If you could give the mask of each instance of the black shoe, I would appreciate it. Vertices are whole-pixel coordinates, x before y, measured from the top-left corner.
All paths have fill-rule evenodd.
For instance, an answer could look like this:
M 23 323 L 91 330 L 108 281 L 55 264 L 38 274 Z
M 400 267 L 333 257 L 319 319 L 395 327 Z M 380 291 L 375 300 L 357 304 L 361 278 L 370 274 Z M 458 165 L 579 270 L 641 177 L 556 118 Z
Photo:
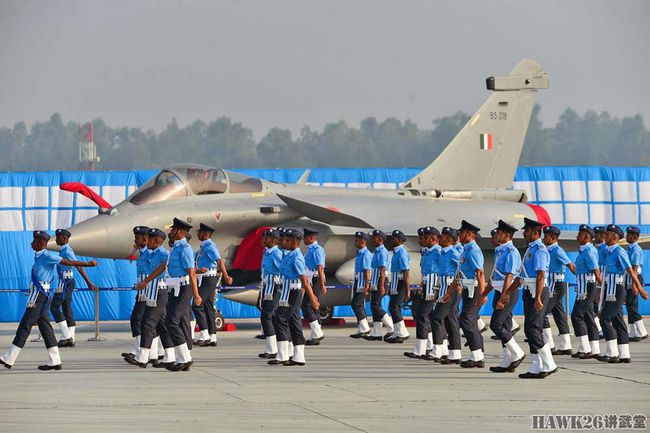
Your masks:
M 477 361 L 469 360 L 465 360 L 460 363 L 461 368 L 484 368 L 484 362 L 483 360 Z
M 37 368 L 42 371 L 57 370 L 62 370 L 62 365 L 60 364 L 58 364 L 53 366 L 47 365 L 39 365 Z
M 291 359 L 288 361 L 283 362 L 283 365 L 286 366 L 305 366 L 305 363 L 303 362 L 298 362 Z
M 266 337 L 264 334 L 259 334 L 254 337 L 255 339 L 259 339 L 263 340 L 267 338 Z
M 162 368 L 169 369 L 169 368 L 174 366 L 174 362 L 159 362 L 151 365 L 155 368 Z
M 610 363 L 617 363 L 619 362 L 619 358 L 617 357 L 613 357 L 602 355 L 597 355 L 596 354 L 595 359 L 601 362 Z
M 526 379 L 542 379 L 546 376 L 541 373 L 535 373 L 528 372 L 520 374 L 519 373 L 519 378 Z
M 131 365 L 137 366 L 141 368 L 145 368 L 147 367 L 147 363 L 143 363 L 139 362 L 134 358 L 124 358 L 125 362 L 126 362 Z
M 502 373 L 509 372 L 509 368 L 507 367 L 503 367 L 498 366 L 494 367 L 491 367 L 488 369 L 492 372 L 498 373 Z
M 619 363 L 627 363 L 627 364 L 631 363 L 631 358 L 619 358 Z
M 480 328 L 479 333 L 481 333 L 481 334 L 485 332 L 489 329 L 488 325 L 485 325 L 481 330 Z
M 287 361 L 280 361 L 276 359 L 275 359 L 268 361 L 267 365 L 284 365 L 285 362 L 289 362 Z
M 202 346 L 205 343 L 210 341 L 208 340 L 197 340 L 193 341 L 193 344 L 198 346 Z
M 125 352 L 120 355 L 124 358 L 128 358 L 130 357 L 132 358 L 136 356 L 132 353 L 130 352 Z
M 525 338 L 524 341 L 526 343 L 528 343 L 529 339 L 528 341 L 528 338 Z
M 629 342 L 639 342 L 643 339 L 640 337 L 629 337 Z
M 527 356 L 523 355 L 519 360 L 514 361 L 509 365 L 508 369 L 510 372 L 514 372 L 515 370 L 521 363 L 525 358 Z
M 350 335 L 350 338 L 357 339 L 365 338 L 365 337 L 370 335 L 370 331 L 363 333 L 360 332 L 353 334 Z
M 497 335 L 492 335 L 490 338 L 493 340 L 500 340 L 500 337 L 496 336 Z
M 161 355 L 157 357 L 158 361 L 162 361 L 160 360 L 164 359 L 164 355 Z
M 388 342 L 388 339 L 394 338 L 392 336 L 392 334 L 385 334 L 383 337 L 383 341 Z
M 397 336 L 395 337 L 393 337 L 386 340 L 386 342 L 392 344 L 399 343 L 399 344 L 403 343 L 405 339 L 401 337 Z
M 199 347 L 217 347 L 217 343 L 216 341 L 212 341 L 206 340 L 202 343 L 198 344 Z
M 586 352 L 588 353 L 582 352 L 577 352 L 573 354 L 572 353 L 571 358 L 578 359 L 590 359 L 592 356 L 591 352 Z
M 192 365 L 192 361 L 187 363 L 177 363 L 171 366 L 166 368 L 167 370 L 176 372 L 177 371 L 190 371 L 190 366 Z
M 418 355 L 412 352 L 407 352 L 409 351 L 405 352 L 402 354 L 406 357 L 414 359 L 421 359 L 421 355 Z
M 258 354 L 258 357 L 264 359 L 273 359 L 275 358 L 277 354 L 275 353 L 262 353 Z
M 649 335 L 647 334 L 645 335 L 639 338 L 641 338 L 641 340 L 643 340 L 648 339 L 649 337 Z
M 434 356 L 430 354 L 427 354 L 422 356 L 421 355 L 420 359 L 428 361 L 439 362 L 441 362 L 441 359 Z
M 517 334 L 520 331 L 521 327 L 520 325 L 519 327 L 518 327 L 515 329 L 511 331 L 513 336 Z
M 0 364 L 3 366 L 7 369 L 11 369 L 12 367 L 12 365 L 7 364 L 7 363 L 0 359 Z
M 548 372 L 540 372 L 539 374 L 544 378 L 553 374 L 557 372 L 558 370 L 557 366 L 556 368 Z
M 572 353 L 573 353 L 571 349 L 565 349 L 563 350 L 555 350 L 555 352 L 551 351 L 552 355 L 556 356 L 565 355 L 572 355 Z
M 456 364 L 461 364 L 461 359 L 447 359 L 449 358 L 441 360 L 441 364 L 445 365 Z
M 311 340 L 306 340 L 305 345 L 308 346 L 316 346 L 320 345 L 320 339 L 309 339 Z
M 383 338 L 381 336 L 377 336 L 367 335 L 368 336 L 364 336 L 363 338 L 368 341 L 381 341 Z
M 154 360 L 149 360 L 149 362 L 148 363 L 152 365 L 152 367 L 156 368 L 157 365 L 161 363 L 156 359 Z
M 58 343 L 58 347 L 62 348 L 67 347 L 71 347 L 71 348 L 75 347 L 75 343 L 73 339 L 71 338 L 67 338 L 69 339 L 61 340 Z

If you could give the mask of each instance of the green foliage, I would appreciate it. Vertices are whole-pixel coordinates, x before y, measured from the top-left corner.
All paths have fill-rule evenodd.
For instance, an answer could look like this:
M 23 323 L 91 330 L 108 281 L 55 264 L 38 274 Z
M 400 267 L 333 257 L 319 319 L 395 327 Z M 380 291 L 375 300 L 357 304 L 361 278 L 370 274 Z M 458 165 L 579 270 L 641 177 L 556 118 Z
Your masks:
M 423 167 L 438 155 L 470 118 L 466 113 L 458 112 L 453 115 L 434 119 L 431 129 L 420 129 L 415 123 L 391 118 L 380 121 L 373 117 L 363 119 L 358 128 L 342 122 L 328 124 L 319 132 L 305 126 L 295 139 L 289 130 L 274 127 L 256 143 L 251 129 L 224 116 L 208 123 L 198 120 L 182 128 L 174 118 L 161 132 L 144 131 L 139 128 L 120 127 L 116 128 L 106 125 L 102 119 L 94 119 L 94 141 L 101 161 L 97 166 L 101 169 L 122 170 L 159 168 L 180 162 L 191 162 L 228 168 L 249 167 Z M 545 127 L 539 119 L 540 105 L 535 105 L 521 158 L 520 165 L 650 165 L 650 134 L 640 115 L 618 119 L 605 112 L 588 111 L 582 115 L 569 108 L 562 114 L 554 128 Z M 78 124 L 71 122 L 66 124 L 56 112 L 47 121 L 37 122 L 29 127 L 22 121 L 10 128 L 0 126 L 0 171 L 58 170 L 78 170 Z

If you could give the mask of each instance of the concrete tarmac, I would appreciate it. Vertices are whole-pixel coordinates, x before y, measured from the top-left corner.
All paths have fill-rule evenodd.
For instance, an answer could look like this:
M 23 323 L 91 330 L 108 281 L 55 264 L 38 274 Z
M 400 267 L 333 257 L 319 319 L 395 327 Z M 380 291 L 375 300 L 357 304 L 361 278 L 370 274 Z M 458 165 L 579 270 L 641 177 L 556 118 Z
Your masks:
M 412 337 L 402 345 L 351 339 L 354 319 L 347 319 L 348 326 L 325 329 L 327 337 L 319 347 L 306 347 L 306 367 L 272 367 L 256 355 L 263 350 L 263 341 L 252 338 L 260 331 L 254 320 L 235 321 L 239 330 L 219 334 L 219 346 L 215 348 L 196 348 L 193 352 L 195 363 L 190 372 L 171 372 L 152 368 L 142 369 L 126 364 L 119 354 L 130 349 L 132 343 L 128 323 L 102 324 L 102 334 L 107 341 L 89 342 L 93 327 L 88 323 L 78 326 L 76 349 L 62 349 L 63 371 L 39 372 L 35 367 L 47 359 L 43 343 L 28 342 L 12 370 L 0 369 L 0 432 L 178 432 L 341 432 L 526 431 L 531 429 L 531 415 L 555 415 L 650 414 L 650 339 L 631 344 L 632 363 L 611 365 L 592 360 L 578 360 L 565 356 L 555 357 L 560 371 L 544 380 L 521 380 L 513 373 L 499 374 L 489 372 L 487 366 L 499 364 L 501 345 L 486 334 L 486 369 L 466 369 L 406 358 L 401 353 L 412 348 L 415 331 L 410 327 Z M 0 350 L 4 352 L 13 338 L 16 324 L 0 324 Z M 516 373 L 526 372 L 530 360 L 529 355 Z M 515 337 L 528 354 L 522 331 Z

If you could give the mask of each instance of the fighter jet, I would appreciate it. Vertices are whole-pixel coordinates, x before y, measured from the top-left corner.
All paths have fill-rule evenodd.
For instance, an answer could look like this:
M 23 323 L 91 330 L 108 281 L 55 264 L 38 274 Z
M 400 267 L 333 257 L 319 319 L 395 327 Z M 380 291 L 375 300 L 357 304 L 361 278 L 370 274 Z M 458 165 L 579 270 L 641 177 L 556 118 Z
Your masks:
M 297 184 L 279 183 L 246 176 L 217 168 L 191 164 L 174 165 L 161 171 L 122 202 L 110 208 L 100 208 L 98 215 L 70 227 L 72 246 L 77 253 L 86 256 L 123 259 L 132 253 L 132 226 L 139 225 L 168 228 L 174 216 L 186 220 L 197 228 L 202 222 L 216 228 L 215 237 L 229 266 L 240 269 L 235 284 L 245 284 L 259 277 L 259 260 L 261 256 L 260 228 L 277 226 L 314 229 L 320 231 L 319 242 L 327 251 L 326 273 L 329 284 L 350 285 L 353 279 L 355 249 L 352 235 L 359 230 L 381 229 L 387 232 L 400 228 L 408 237 L 407 246 L 418 264 L 417 228 L 426 225 L 459 227 L 462 219 L 467 219 L 487 233 L 502 219 L 516 226 L 522 226 L 524 216 L 551 224 L 544 208 L 527 203 L 526 192 L 511 189 L 538 89 L 548 89 L 548 75 L 537 62 L 525 58 L 507 75 L 486 78 L 486 86 L 491 95 L 438 157 L 427 167 L 396 190 L 352 189 L 304 185 L 305 177 Z M 321 301 L 325 315 L 334 305 L 349 305 L 351 288 L 331 289 Z M 255 306 L 259 290 L 250 287 L 227 289 L 223 297 Z M 418 281 L 419 266 L 412 267 L 414 281 Z M 491 249 L 487 241 L 481 247 Z

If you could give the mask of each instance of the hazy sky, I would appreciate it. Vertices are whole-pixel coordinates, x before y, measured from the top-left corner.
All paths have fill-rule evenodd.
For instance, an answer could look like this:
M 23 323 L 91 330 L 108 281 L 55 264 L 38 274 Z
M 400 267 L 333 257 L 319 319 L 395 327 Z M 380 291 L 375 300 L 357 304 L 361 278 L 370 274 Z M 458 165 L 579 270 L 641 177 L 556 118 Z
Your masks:
M 543 121 L 552 126 L 564 108 L 606 110 L 618 117 L 641 113 L 646 121 L 650 118 L 650 2 L 646 1 L 416 1 L 147 1 L 0 1 L 0 126 L 11 126 L 17 121 L 46 120 L 54 111 L 71 121 L 101 117 L 113 126 L 136 126 L 161 130 L 174 115 L 182 126 L 198 118 L 209 120 L 225 115 L 252 128 L 258 138 L 274 125 L 297 130 L 305 124 L 320 129 L 325 123 L 341 120 L 356 124 L 366 116 L 408 118 L 428 129 L 433 118 L 460 111 L 473 112 L 487 95 L 484 80 L 489 75 L 506 74 L 524 56 L 540 61 L 550 75 L 551 89 L 539 93 Z

